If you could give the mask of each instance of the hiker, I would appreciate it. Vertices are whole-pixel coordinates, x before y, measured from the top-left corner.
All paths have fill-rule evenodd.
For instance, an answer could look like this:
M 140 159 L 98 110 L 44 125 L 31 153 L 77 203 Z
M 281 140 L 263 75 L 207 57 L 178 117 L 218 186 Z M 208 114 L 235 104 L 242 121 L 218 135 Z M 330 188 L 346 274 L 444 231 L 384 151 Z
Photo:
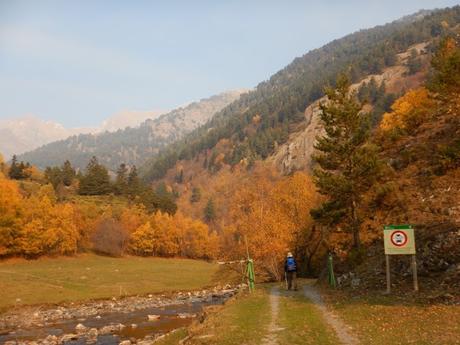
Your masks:
M 287 283 L 287 290 L 291 290 L 292 286 L 296 291 L 297 289 L 296 275 L 297 271 L 297 264 L 291 252 L 289 252 L 286 259 L 285 264 L 285 276 Z

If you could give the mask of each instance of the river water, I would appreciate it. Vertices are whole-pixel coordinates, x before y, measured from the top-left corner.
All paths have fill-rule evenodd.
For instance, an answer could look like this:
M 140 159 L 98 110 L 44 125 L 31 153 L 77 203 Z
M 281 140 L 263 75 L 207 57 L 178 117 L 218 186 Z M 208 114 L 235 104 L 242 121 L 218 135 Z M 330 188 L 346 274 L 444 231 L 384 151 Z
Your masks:
M 139 340 L 149 336 L 154 336 L 166 333 L 176 329 L 190 325 L 193 320 L 200 314 L 204 306 L 222 304 L 225 299 L 220 297 L 207 301 L 193 302 L 167 306 L 142 309 L 127 313 L 119 312 L 96 316 L 91 316 L 85 319 L 81 319 L 61 320 L 47 326 L 25 329 L 19 329 L 14 332 L 8 334 L 0 335 L 0 344 L 10 341 L 15 341 L 19 343 L 25 343 L 45 338 L 49 335 L 61 336 L 65 334 L 76 334 L 75 327 L 80 323 L 89 328 L 95 328 L 99 329 L 112 324 L 123 324 L 125 327 L 110 334 L 99 335 L 95 344 L 106 345 L 119 344 L 120 341 L 134 338 Z M 65 344 L 86 344 L 86 338 L 82 336 L 77 339 L 67 341 Z M 158 320 L 150 321 L 147 315 L 159 315 Z

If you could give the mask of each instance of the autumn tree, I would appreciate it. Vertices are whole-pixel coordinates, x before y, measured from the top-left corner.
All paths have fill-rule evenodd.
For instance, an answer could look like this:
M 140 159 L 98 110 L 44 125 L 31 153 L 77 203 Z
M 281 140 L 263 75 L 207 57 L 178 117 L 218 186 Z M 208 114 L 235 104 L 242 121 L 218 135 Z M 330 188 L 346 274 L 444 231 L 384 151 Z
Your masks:
M 6 163 L 5 163 L 3 155 L 0 152 L 0 173 L 6 176 L 8 175 L 8 170 L 7 172 L 8 168 Z
M 355 94 L 350 94 L 350 83 L 346 77 L 342 76 L 337 80 L 337 89 L 327 88 L 328 101 L 321 104 L 321 110 L 320 117 L 324 127 L 325 134 L 317 137 L 315 147 L 318 152 L 314 158 L 318 165 L 314 172 L 314 180 L 320 194 L 324 195 L 327 200 L 311 212 L 314 218 L 323 223 L 330 224 L 336 224 L 341 223 L 346 225 L 353 235 L 353 248 L 360 249 L 360 230 L 361 218 L 360 211 L 363 194 L 374 184 L 379 171 L 379 163 L 376 147 L 369 143 L 369 116 L 361 111 L 362 106 L 357 100 Z
M 19 249 L 22 254 L 28 257 L 36 257 L 45 254 L 63 255 L 74 254 L 77 250 L 77 246 L 79 235 L 74 219 L 74 208 L 69 204 L 57 204 L 52 185 L 47 185 L 40 188 L 40 191 L 35 195 L 24 200 L 23 223 L 21 230 L 19 241 Z
M 416 130 L 419 125 L 426 121 L 434 105 L 434 102 L 426 88 L 422 87 L 409 91 L 395 101 L 391 108 L 392 111 L 384 114 L 379 128 L 382 130 L 384 135 L 387 135 L 389 131 L 393 134 L 398 134 L 395 132 L 405 133 L 409 133 Z
M 6 179 L 0 171 L 0 257 L 15 254 L 18 252 L 18 244 L 17 242 L 20 235 L 21 222 L 22 200 L 17 184 L 13 181 Z
M 130 247 L 133 252 L 138 255 L 145 256 L 153 256 L 155 253 L 155 232 L 150 222 L 146 222 L 146 223 L 138 227 L 132 235 L 131 238 L 131 242 Z
M 129 235 L 125 228 L 117 221 L 112 218 L 106 218 L 101 220 L 99 224 L 97 225 L 96 230 L 92 236 L 93 248 L 97 252 L 108 255 L 118 257 L 123 255 L 125 251 L 128 246 L 129 240 Z

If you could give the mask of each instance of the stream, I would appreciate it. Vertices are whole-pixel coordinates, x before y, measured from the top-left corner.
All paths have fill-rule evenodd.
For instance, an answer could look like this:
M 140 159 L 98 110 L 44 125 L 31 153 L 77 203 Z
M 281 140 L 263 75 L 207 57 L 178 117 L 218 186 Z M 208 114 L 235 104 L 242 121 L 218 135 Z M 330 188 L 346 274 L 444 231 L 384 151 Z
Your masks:
M 0 329 L 0 344 L 56 345 L 60 344 L 77 345 L 92 344 L 107 345 L 118 344 L 123 341 L 129 340 L 133 343 L 142 344 L 150 343 L 158 336 L 180 328 L 189 326 L 193 321 L 199 317 L 205 306 L 222 304 L 229 298 L 235 294 L 237 290 L 225 290 L 225 293 L 216 293 L 205 296 L 175 299 L 159 305 L 147 305 L 140 303 L 139 308 L 133 308 L 134 302 L 130 302 L 126 308 L 117 308 L 113 311 L 105 309 L 100 313 L 94 313 L 83 315 L 76 313 L 57 319 L 49 318 L 48 322 L 38 323 L 24 321 L 12 330 L 5 331 Z M 38 314 L 24 313 L 20 315 L 16 315 L 17 319 L 27 317 L 32 318 Z

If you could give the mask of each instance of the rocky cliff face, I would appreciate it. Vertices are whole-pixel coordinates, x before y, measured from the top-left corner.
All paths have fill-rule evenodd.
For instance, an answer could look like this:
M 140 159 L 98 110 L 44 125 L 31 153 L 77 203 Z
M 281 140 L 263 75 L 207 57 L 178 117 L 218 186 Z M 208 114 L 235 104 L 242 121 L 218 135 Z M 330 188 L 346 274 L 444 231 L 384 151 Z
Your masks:
M 288 174 L 294 171 L 301 170 L 311 170 L 313 166 L 312 157 L 314 151 L 315 137 L 322 134 L 322 128 L 319 116 L 320 112 L 319 105 L 327 99 L 323 97 L 306 108 L 305 113 L 305 122 L 302 130 L 292 134 L 287 143 L 280 145 L 276 151 L 268 160 L 274 163 L 277 169 L 284 174 Z M 375 75 L 371 75 L 351 86 L 351 90 L 357 90 L 363 83 L 367 83 L 373 78 L 379 85 L 384 81 L 387 91 L 397 94 L 420 85 L 424 79 L 425 72 L 423 71 L 411 76 L 405 75 L 408 69 L 405 65 L 409 56 L 410 50 L 415 49 L 421 54 L 422 61 L 426 64 L 428 59 L 424 52 L 428 43 L 420 43 L 412 47 L 407 51 L 398 55 L 398 62 L 395 66 L 385 69 L 382 74 Z M 368 107 L 363 110 L 370 110 Z
M 185 134 L 206 123 L 213 115 L 238 98 L 243 93 L 249 91 L 245 89 L 238 89 L 224 92 L 220 94 L 195 102 L 189 104 L 183 107 L 178 108 L 155 119 L 148 120 L 142 125 L 150 128 L 152 136 L 159 139 L 168 139 L 177 140 Z

